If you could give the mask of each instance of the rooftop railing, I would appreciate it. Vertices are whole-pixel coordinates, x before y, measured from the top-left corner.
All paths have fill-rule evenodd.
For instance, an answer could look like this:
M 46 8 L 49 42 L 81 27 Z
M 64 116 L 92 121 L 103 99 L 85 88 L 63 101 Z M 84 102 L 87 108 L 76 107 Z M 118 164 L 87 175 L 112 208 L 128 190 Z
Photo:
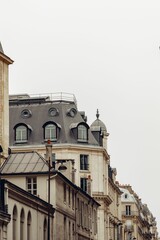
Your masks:
M 77 106 L 77 101 L 74 94 L 62 92 L 54 92 L 56 93 L 51 93 L 35 94 L 22 94 L 14 95 L 10 95 L 10 101 L 28 101 L 41 100 L 45 101 L 62 102 L 66 102 L 75 103 Z

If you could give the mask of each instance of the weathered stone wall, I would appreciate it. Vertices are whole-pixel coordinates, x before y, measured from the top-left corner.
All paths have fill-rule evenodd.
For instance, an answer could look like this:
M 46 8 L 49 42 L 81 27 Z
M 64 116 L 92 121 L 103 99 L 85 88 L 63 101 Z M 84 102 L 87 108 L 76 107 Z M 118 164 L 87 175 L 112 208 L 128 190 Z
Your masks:
M 2 61 L 4 60 L 0 60 L 0 144 L 3 148 L 3 155 L 7 155 L 8 151 L 9 139 L 9 111 L 8 88 L 8 64 L 4 62 Z

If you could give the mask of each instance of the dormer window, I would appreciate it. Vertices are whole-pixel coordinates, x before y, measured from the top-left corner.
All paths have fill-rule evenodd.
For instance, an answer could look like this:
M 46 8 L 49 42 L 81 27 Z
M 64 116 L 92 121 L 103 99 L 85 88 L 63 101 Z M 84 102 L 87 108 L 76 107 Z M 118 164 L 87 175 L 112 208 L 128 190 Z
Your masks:
M 48 122 L 43 125 L 44 131 L 44 139 L 45 141 L 49 140 L 53 142 L 53 141 L 57 141 L 57 137 L 60 129 L 61 127 L 60 125 L 54 122 L 50 122 L 52 121 Z
M 57 138 L 56 127 L 54 124 L 47 124 L 44 129 L 45 138 L 44 136 L 45 140 L 49 140 L 48 139 L 52 141 L 56 141 Z
M 29 125 L 21 124 L 17 124 L 19 125 L 16 125 L 14 129 L 15 129 L 15 139 L 16 143 L 24 143 L 28 141 L 29 131 L 29 130 L 33 130 L 32 129 Z
M 78 142 L 80 142 L 87 143 L 88 141 L 88 131 L 89 127 L 87 123 L 83 122 L 79 122 L 81 123 L 73 123 L 70 125 L 70 129 L 71 129 L 73 135 Z
M 81 123 L 78 127 L 78 141 L 86 142 L 88 139 L 88 130 L 86 126 L 82 124 Z
M 27 127 L 22 125 L 20 127 L 19 125 L 16 129 L 16 142 L 23 142 L 28 140 Z

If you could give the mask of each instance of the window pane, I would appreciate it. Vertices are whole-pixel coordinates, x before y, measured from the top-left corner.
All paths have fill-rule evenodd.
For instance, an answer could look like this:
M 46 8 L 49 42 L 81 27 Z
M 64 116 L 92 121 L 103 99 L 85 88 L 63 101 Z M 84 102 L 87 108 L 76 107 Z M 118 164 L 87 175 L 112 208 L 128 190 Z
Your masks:
M 88 170 L 89 166 L 88 161 L 88 155 L 80 155 L 80 170 Z
M 78 139 L 84 141 L 88 140 L 87 139 L 87 128 L 83 125 L 79 125 L 78 128 Z
M 27 191 L 35 195 L 37 195 L 37 180 L 34 176 L 34 178 L 27 178 L 26 181 Z
M 24 126 L 20 126 L 16 128 L 16 141 L 26 141 L 27 139 L 27 128 Z
M 48 140 L 48 139 L 52 140 L 56 140 L 56 126 L 53 124 L 48 124 L 45 128 L 45 139 Z
M 82 190 L 86 192 L 87 190 L 87 178 L 81 178 L 81 186 Z

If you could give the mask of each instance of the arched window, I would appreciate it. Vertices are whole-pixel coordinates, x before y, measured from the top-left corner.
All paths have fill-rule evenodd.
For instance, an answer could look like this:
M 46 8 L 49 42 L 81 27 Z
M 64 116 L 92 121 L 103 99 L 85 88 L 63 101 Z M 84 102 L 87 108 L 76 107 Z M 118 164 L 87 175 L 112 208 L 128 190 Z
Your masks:
M 32 131 L 33 130 L 30 125 L 27 125 L 23 123 L 21 123 L 17 124 L 14 128 L 15 132 L 15 139 L 16 143 L 24 143 L 28 141 L 29 131 Z
M 21 210 L 20 219 L 20 239 L 23 240 L 24 238 L 24 225 L 25 227 L 24 223 L 25 217 L 24 213 L 24 209 Z
M 47 240 L 47 222 L 46 218 L 45 218 L 43 226 L 43 240 Z
M 86 142 L 88 139 L 88 130 L 86 126 L 81 124 L 78 126 L 78 141 Z
M 57 128 L 55 124 L 51 123 L 47 124 L 44 126 L 44 138 L 46 142 L 48 140 L 55 141 L 57 140 Z
M 26 142 L 28 140 L 27 127 L 23 125 L 21 125 L 17 127 L 16 128 L 15 138 L 16 142 Z
M 12 217 L 13 215 L 12 224 L 12 230 L 13 240 L 17 240 L 17 208 L 18 207 L 14 206 L 13 211 L 13 213 Z
M 31 240 L 31 214 L 29 210 L 27 218 L 27 240 Z

